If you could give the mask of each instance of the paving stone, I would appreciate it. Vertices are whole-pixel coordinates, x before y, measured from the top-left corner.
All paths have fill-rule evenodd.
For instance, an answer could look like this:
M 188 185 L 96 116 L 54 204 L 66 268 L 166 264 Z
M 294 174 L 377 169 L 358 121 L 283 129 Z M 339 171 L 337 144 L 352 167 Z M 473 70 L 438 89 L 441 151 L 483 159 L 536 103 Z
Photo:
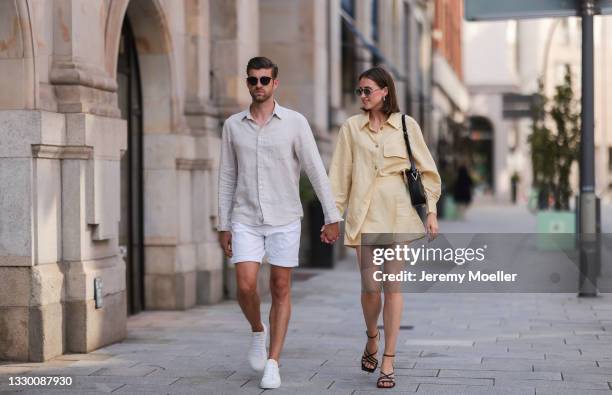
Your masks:
M 132 376 L 143 377 L 148 375 L 155 371 L 159 369 L 152 367 L 134 367 L 132 368 L 102 368 L 92 373 L 92 375 L 101 376 Z
M 176 377 L 153 377 L 147 376 L 143 377 L 133 376 L 81 376 L 77 377 L 73 377 L 73 382 L 78 384 L 85 383 L 113 383 L 132 384 L 137 385 L 141 384 L 164 385 L 170 385 L 176 382 L 180 378 Z
M 32 370 L 32 368 L 31 367 L 23 366 L 0 366 L 0 383 L 2 383 L 3 376 L 22 375 Z
M 73 382 L 73 384 L 69 386 L 52 385 L 40 386 L 11 386 L 4 384 L 0 386 L 0 393 L 4 394 L 4 391 L 12 390 L 13 391 L 18 390 L 23 392 L 20 393 L 36 393 L 39 391 L 46 391 L 60 393 L 74 393 L 78 394 L 87 391 L 96 391 L 99 393 L 109 393 L 125 384 L 121 383 L 111 383 L 113 382 L 105 383 L 93 382 L 77 383 Z
M 608 390 L 611 388 L 605 383 L 587 383 L 570 381 L 546 380 L 513 380 L 499 379 L 495 381 L 495 386 L 515 386 L 519 387 L 524 386 L 534 386 L 537 392 L 538 389 L 545 389 L 549 390 L 554 389 L 568 390 L 571 389 L 575 390 L 590 389 L 604 389 Z
M 607 384 L 608 382 L 612 382 L 612 374 L 596 374 L 579 372 L 570 372 L 563 374 L 563 381 L 573 382 L 596 383 L 596 384 L 600 383 Z
M 578 392 L 574 389 L 537 389 L 536 395 L 576 395 Z M 608 395 L 611 393 L 610 390 L 600 390 L 584 389 L 580 389 L 579 395 Z
M 510 380 L 514 379 L 521 380 L 561 380 L 562 378 L 561 373 L 557 372 L 541 372 L 521 371 L 517 372 L 509 371 L 481 370 L 451 370 L 441 369 L 437 377 L 455 377 L 478 378 L 505 379 Z
M 205 395 L 222 395 L 245 394 L 260 394 L 264 391 L 260 389 L 243 389 L 238 387 L 220 384 L 219 383 L 205 386 L 170 386 L 148 385 L 125 385 L 112 393 L 148 394 L 166 394 Z
M 107 360 L 113 357 L 113 354 L 99 352 L 97 353 L 77 353 L 65 354 L 57 357 L 55 360 L 60 361 L 83 361 L 87 360 L 94 361 L 100 361 Z
M 91 374 L 101 369 L 101 366 L 79 367 L 73 367 L 69 366 L 67 367 L 57 368 L 59 367 L 40 368 L 30 372 L 29 375 L 52 376 L 86 376 Z
M 424 384 L 419 384 L 416 394 L 447 395 L 460 395 L 464 394 L 469 395 L 535 395 L 535 388 L 510 388 L 488 387 L 475 386 L 455 385 L 451 385 L 431 384 L 428 383 Z
M 612 367 L 595 367 L 592 366 L 588 367 L 574 367 L 570 369 L 564 369 L 566 368 L 561 369 L 561 374 L 565 375 L 568 374 L 574 374 L 578 373 L 583 374 L 581 373 L 600 375 L 606 375 L 612 378 Z
M 597 361 L 579 360 L 548 360 L 544 361 L 533 362 L 533 371 L 554 371 L 569 370 L 583 368 L 597 367 Z

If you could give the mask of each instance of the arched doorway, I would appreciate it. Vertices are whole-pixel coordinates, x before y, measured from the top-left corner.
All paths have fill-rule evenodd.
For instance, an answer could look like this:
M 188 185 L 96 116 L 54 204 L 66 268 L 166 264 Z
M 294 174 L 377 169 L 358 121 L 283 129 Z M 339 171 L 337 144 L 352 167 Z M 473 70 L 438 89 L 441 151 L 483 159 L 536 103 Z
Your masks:
M 132 29 L 127 16 L 123 23 L 121 34 L 117 67 L 118 103 L 122 118 L 127 121 L 128 141 L 128 148 L 121 160 L 121 216 L 119 234 L 119 244 L 126 266 L 126 285 L 128 314 L 135 314 L 144 309 L 144 276 L 143 187 L 143 136 L 141 84 L 136 46 Z

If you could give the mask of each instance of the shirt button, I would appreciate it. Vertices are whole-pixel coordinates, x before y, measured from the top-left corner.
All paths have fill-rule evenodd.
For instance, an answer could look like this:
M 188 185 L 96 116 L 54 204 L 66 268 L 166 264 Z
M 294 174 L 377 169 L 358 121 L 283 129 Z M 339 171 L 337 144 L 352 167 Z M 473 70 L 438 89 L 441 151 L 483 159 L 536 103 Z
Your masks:
M 380 146 L 377 144 L 374 146 L 377 148 Z
M 374 168 L 376 170 L 379 168 L 375 165 Z

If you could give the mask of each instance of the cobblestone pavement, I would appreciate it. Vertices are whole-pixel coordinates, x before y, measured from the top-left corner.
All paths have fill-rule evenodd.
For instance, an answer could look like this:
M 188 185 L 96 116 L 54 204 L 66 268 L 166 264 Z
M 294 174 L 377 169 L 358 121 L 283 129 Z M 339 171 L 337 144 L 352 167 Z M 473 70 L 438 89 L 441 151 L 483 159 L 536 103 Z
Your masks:
M 281 361 L 282 388 L 265 393 L 282 394 L 357 394 L 392 392 L 426 394 L 602 394 L 612 392 L 612 295 L 606 294 L 597 298 L 578 298 L 572 294 L 407 294 L 395 366 L 398 386 L 392 390 L 377 390 L 375 386 L 377 374 L 360 372 L 359 359 L 366 340 L 359 299 L 359 278 L 354 257 L 350 256 L 333 270 L 298 269 L 294 277 L 292 318 Z M 258 394 L 265 392 L 258 388 L 259 376 L 251 371 L 246 360 L 250 332 L 236 302 L 228 301 L 214 306 L 204 306 L 184 311 L 147 311 L 129 319 L 128 339 L 87 354 L 65 355 L 45 363 L 0 363 L 0 393 L 70 394 L 91 393 L 172 394 Z M 17 387 L 9 385 L 9 377 L 57 375 L 72 377 L 72 386 Z M 479 214 L 479 209 L 469 213 L 467 223 L 474 224 Z M 270 300 L 264 299 L 263 312 L 267 315 Z M 442 223 L 442 228 L 458 225 L 449 223 Z M 484 218 L 481 231 L 486 229 Z

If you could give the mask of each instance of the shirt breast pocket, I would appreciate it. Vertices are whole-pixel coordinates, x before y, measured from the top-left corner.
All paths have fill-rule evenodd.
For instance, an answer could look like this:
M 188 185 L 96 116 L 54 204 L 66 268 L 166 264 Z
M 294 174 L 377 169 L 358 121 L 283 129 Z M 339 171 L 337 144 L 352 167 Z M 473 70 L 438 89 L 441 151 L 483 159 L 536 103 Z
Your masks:
M 285 161 L 290 159 L 293 154 L 293 150 L 291 142 L 284 138 L 279 138 L 272 142 L 268 147 L 268 152 L 271 159 L 278 161 Z
M 407 149 L 403 140 L 393 139 L 394 140 L 385 142 L 383 149 L 383 156 L 386 158 L 394 158 L 407 159 L 408 157 Z

